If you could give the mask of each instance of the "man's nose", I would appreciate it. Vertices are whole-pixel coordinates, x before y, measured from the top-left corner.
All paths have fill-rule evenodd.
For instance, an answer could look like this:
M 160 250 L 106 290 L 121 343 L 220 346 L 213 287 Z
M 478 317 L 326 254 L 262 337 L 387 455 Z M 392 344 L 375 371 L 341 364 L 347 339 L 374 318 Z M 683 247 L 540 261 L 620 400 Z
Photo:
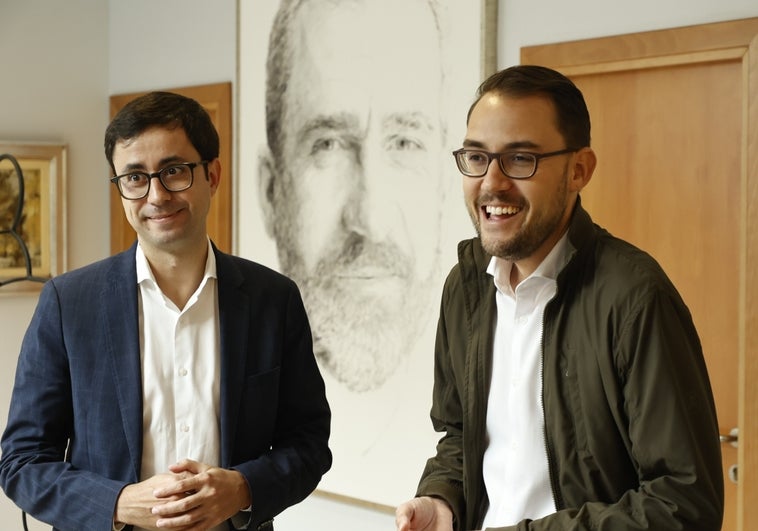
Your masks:
M 403 190 L 392 190 L 390 170 L 381 164 L 380 158 L 369 156 L 361 157 L 357 165 L 353 188 L 350 193 L 343 212 L 343 222 L 348 230 L 373 239 L 382 240 L 391 230 L 391 225 L 403 214 L 396 209 L 397 202 L 394 194 L 402 194 Z
M 507 190 L 513 187 L 513 179 L 504 174 L 500 166 L 499 162 L 496 158 L 492 158 L 489 163 L 487 171 L 483 177 L 482 188 L 488 190 Z
M 160 202 L 164 201 L 168 198 L 170 198 L 171 193 L 165 188 L 160 178 L 156 175 L 150 175 L 150 181 L 147 199 L 150 202 Z

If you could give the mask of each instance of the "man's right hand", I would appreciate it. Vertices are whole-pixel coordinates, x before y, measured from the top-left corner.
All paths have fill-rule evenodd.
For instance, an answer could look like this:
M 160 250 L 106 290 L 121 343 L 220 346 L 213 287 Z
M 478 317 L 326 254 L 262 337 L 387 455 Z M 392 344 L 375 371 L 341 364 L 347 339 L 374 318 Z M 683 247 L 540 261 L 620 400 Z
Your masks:
M 453 514 L 451 509 L 446 502 L 440 499 L 429 497 L 418 497 L 402 504 L 396 510 L 396 525 L 397 531 L 453 531 Z
M 179 474 L 168 473 L 156 475 L 139 483 L 126 485 L 118 497 L 114 517 L 114 522 L 128 524 L 147 529 L 157 529 L 156 522 L 160 517 L 152 514 L 152 508 L 157 505 L 181 499 L 180 495 L 170 498 L 157 498 L 153 493 L 158 489 L 172 486 L 178 481 L 184 478 L 187 474 Z

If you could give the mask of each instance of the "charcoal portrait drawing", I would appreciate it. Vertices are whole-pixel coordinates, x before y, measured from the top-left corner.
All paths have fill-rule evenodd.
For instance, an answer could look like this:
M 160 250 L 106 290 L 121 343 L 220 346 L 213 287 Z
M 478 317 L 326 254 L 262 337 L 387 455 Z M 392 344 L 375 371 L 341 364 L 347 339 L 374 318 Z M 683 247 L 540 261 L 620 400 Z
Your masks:
M 411 348 L 423 312 L 429 309 L 432 278 L 438 265 L 440 202 L 435 192 L 439 188 L 440 160 L 444 131 L 440 107 L 442 76 L 438 29 L 434 13 L 426 0 L 283 2 L 273 26 L 267 72 L 267 136 L 270 153 L 260 161 L 260 198 L 268 231 L 274 237 L 282 270 L 300 285 L 314 332 L 316 354 L 323 368 L 355 392 L 381 386 L 393 372 L 400 358 Z M 384 14 L 387 10 L 403 12 L 405 16 L 390 20 Z M 382 82 L 391 74 L 393 83 Z
M 454 261 L 454 242 L 469 236 L 470 224 L 457 207 L 459 181 L 451 154 L 466 128 L 459 118 L 469 103 L 470 86 L 479 80 L 480 13 L 477 2 L 426 0 L 260 0 L 270 10 L 264 41 L 258 32 L 266 15 L 262 9 L 241 10 L 241 124 L 240 193 L 255 199 L 250 212 L 239 209 L 240 251 L 256 261 L 270 262 L 300 286 L 313 333 L 314 350 L 326 382 L 332 417 L 333 468 L 321 482 L 320 489 L 392 506 L 416 486 L 424 444 L 435 441 L 428 427 L 435 326 L 444 276 Z M 449 123 L 458 111 L 455 127 Z

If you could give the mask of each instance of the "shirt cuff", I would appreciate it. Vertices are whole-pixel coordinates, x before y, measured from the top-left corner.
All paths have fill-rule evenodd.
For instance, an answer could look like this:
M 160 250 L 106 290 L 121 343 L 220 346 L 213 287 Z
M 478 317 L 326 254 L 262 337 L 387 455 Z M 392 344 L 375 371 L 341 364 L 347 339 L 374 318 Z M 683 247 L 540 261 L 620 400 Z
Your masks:
M 241 531 L 246 530 L 249 528 L 252 518 L 252 508 L 253 507 L 249 506 L 231 517 L 231 521 L 233 525 L 235 530 Z

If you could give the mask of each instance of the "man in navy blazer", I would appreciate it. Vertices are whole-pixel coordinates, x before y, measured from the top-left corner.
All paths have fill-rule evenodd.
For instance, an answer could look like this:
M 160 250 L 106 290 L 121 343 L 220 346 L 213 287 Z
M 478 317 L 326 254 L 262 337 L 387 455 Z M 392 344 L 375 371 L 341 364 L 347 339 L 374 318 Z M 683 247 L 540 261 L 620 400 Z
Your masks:
M 328 445 L 330 414 L 322 379 L 313 355 L 311 331 L 298 288 L 290 279 L 253 262 L 222 253 L 212 245 L 206 234 L 206 215 L 219 181 L 218 136 L 206 112 L 193 100 L 171 93 L 151 93 L 125 106 L 106 131 L 106 151 L 127 217 L 139 239 L 125 252 L 52 279 L 44 287 L 22 345 L 0 461 L 0 486 L 22 510 L 60 530 L 177 529 L 184 530 L 273 529 L 272 517 L 310 494 L 332 463 Z

